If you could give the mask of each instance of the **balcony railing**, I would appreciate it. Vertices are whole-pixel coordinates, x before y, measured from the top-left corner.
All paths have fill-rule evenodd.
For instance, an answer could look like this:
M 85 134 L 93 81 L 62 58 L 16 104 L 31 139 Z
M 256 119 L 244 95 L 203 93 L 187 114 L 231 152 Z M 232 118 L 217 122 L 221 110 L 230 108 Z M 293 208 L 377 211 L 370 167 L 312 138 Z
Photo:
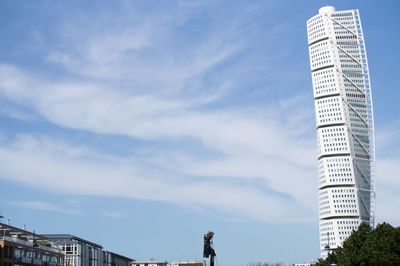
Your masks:
M 49 266 L 63 266 L 63 264 L 58 263 L 54 262 L 51 262 L 43 261 L 39 259 L 29 257 L 21 256 L 15 256 L 14 258 L 14 262 L 17 263 L 23 263 L 36 265 Z
M 6 236 L 0 236 L 1 241 L 2 240 L 5 240 L 11 242 L 17 243 L 26 246 L 33 247 L 33 243 L 29 241 L 27 241 L 20 239 L 12 237 Z M 62 253 L 60 252 L 62 251 L 56 248 L 39 245 L 36 247 L 47 251 L 58 253 Z

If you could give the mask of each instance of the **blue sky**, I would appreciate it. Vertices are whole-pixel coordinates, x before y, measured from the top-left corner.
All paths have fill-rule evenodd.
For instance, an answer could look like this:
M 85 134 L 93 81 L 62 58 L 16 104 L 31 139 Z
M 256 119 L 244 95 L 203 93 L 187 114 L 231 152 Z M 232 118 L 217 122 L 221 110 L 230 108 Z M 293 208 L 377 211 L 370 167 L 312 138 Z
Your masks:
M 215 247 L 219 265 L 244 265 L 257 261 L 290 263 L 308 261 L 319 256 L 317 201 L 316 143 L 313 98 L 307 46 L 306 20 L 316 14 L 322 5 L 335 5 L 338 10 L 359 8 L 362 19 L 369 61 L 374 102 L 377 150 L 376 188 L 377 192 L 377 222 L 387 221 L 399 227 L 400 183 L 400 114 L 397 103 L 400 96 L 398 82 L 400 2 L 394 1 L 331 1 L 35 1 L 0 1 L 0 155 L 0 209 L 12 224 L 42 233 L 70 233 L 100 244 L 109 250 L 137 259 L 157 258 L 171 260 L 195 259 L 202 257 L 202 235 L 209 230 L 215 231 Z

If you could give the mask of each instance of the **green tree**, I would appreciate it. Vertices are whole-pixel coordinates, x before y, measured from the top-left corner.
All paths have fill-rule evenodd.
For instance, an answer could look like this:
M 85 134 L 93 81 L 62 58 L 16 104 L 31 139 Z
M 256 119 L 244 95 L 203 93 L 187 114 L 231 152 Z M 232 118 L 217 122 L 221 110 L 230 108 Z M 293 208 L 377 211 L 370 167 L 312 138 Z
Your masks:
M 377 226 L 375 230 L 372 231 L 367 240 L 364 246 L 363 251 L 364 256 L 362 261 L 367 265 L 400 265 L 400 227 L 396 228 L 392 227 L 390 224 L 384 223 Z
M 372 229 L 370 225 L 366 223 L 362 223 L 356 231 L 353 230 L 353 233 L 344 241 L 340 256 L 338 256 L 337 260 L 337 264 L 342 265 L 368 265 L 366 264 L 360 264 L 365 258 L 364 250 L 363 250 L 369 235 L 371 233 Z
M 335 250 L 330 254 L 330 262 L 339 265 L 372 266 L 400 265 L 400 227 L 395 228 L 386 223 L 380 224 L 373 230 L 367 223 L 362 223 L 357 230 L 352 233 L 343 243 L 343 247 Z M 328 265 L 328 259 L 319 259 L 316 265 Z

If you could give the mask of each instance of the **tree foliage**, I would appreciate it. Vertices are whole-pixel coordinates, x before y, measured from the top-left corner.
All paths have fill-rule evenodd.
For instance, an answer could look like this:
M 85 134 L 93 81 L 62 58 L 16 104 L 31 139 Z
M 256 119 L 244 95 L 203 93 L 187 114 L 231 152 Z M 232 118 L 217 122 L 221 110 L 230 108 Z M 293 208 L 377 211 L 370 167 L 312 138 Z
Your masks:
M 395 228 L 386 223 L 380 224 L 373 230 L 367 223 L 362 223 L 357 230 L 352 233 L 344 242 L 342 247 L 331 252 L 329 260 L 330 260 L 331 264 L 343 265 L 368 266 L 373 266 L 400 265 L 400 227 Z M 316 265 L 328 265 L 328 257 L 325 260 L 319 259 Z

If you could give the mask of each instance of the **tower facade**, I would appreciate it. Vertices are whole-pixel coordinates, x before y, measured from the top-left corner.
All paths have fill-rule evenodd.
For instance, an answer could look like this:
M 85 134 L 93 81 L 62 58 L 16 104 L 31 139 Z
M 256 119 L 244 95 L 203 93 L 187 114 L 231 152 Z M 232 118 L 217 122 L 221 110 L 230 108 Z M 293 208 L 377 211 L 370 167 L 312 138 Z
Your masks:
M 329 249 L 334 249 L 342 245 L 343 241 L 350 235 L 353 229 L 357 229 L 361 222 L 366 222 L 374 226 L 375 185 L 374 174 L 375 156 L 374 127 L 372 97 L 366 51 L 360 18 L 358 10 L 352 10 L 338 11 L 332 6 L 321 7 L 318 14 L 307 21 L 309 53 L 314 96 L 318 152 L 319 210 L 320 249 L 323 257 Z

